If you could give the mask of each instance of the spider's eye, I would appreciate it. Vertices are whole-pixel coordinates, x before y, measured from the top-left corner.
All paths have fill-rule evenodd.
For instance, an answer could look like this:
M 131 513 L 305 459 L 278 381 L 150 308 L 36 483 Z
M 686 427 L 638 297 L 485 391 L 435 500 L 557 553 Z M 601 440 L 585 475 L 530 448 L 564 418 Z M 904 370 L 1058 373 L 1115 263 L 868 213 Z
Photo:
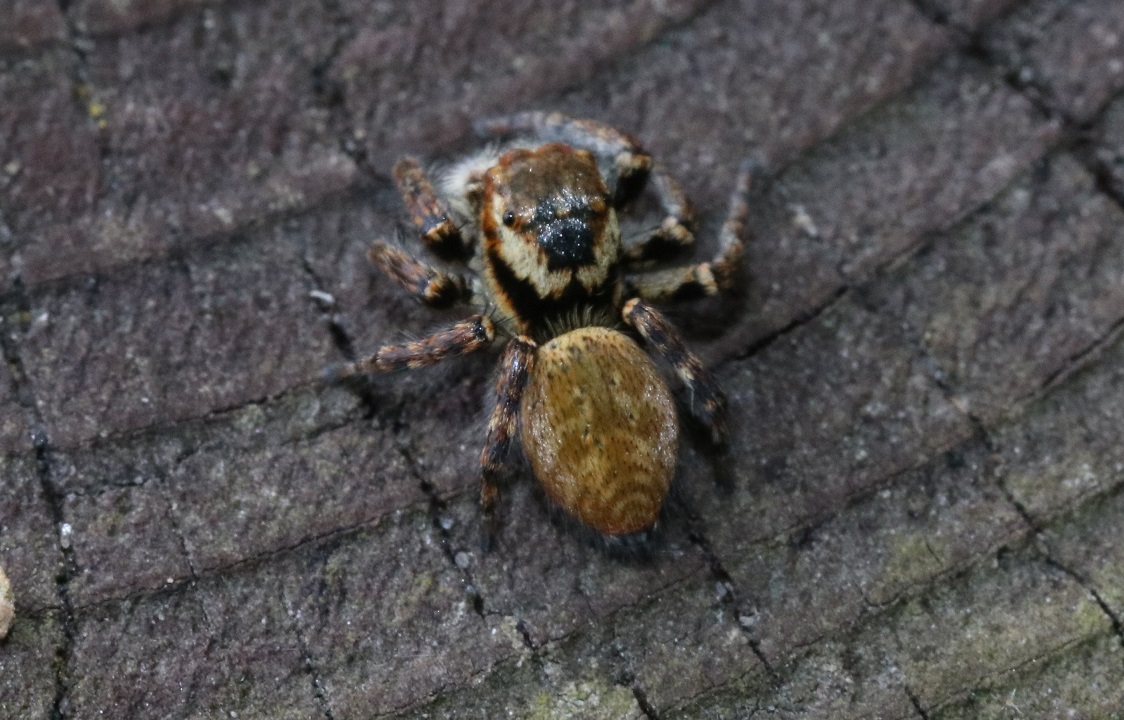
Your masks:
M 504 213 L 502 219 L 503 223 L 508 227 L 514 226 L 516 218 L 514 213 L 510 209 Z

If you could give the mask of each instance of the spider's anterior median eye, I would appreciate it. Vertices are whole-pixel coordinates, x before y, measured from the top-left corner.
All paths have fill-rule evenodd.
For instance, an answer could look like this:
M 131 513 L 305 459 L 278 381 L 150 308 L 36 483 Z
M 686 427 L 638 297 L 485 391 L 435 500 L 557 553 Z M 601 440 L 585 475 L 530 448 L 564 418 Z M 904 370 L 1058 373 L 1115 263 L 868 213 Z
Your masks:
M 516 219 L 514 212 L 509 210 L 504 213 L 502 219 L 505 226 L 510 227 L 514 226 Z

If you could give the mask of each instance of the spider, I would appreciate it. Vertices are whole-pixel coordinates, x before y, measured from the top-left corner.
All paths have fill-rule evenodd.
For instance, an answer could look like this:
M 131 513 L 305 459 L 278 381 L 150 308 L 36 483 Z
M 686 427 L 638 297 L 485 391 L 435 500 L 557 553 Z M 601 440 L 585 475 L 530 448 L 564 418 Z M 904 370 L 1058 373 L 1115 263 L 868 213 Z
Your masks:
M 637 341 L 672 367 L 688 391 L 690 409 L 718 448 L 726 441 L 725 399 L 710 375 L 653 303 L 709 295 L 730 289 L 740 268 L 750 175 L 748 163 L 740 168 L 714 260 L 671 269 L 651 270 L 653 263 L 693 244 L 694 212 L 680 185 L 656 166 L 633 137 L 601 123 L 551 113 L 529 112 L 483 120 L 475 127 L 495 143 L 437 174 L 436 188 L 415 158 L 402 159 L 392 174 L 424 245 L 441 259 L 461 262 L 468 272 L 449 272 L 422 261 L 396 246 L 377 239 L 367 253 L 374 265 L 425 304 L 436 307 L 464 303 L 478 312 L 448 328 L 411 343 L 384 346 L 372 355 L 328 369 L 332 380 L 365 373 L 418 368 L 487 348 L 498 340 L 505 342 L 482 456 L 480 501 L 485 520 L 485 546 L 490 546 L 497 530 L 498 481 L 513 472 L 511 446 L 518 435 L 533 472 L 548 496 L 572 516 L 607 537 L 628 536 L 654 527 L 674 474 L 680 430 L 673 394 L 655 364 Z M 616 213 L 638 196 L 650 180 L 665 218 L 657 229 L 633 240 L 623 241 Z

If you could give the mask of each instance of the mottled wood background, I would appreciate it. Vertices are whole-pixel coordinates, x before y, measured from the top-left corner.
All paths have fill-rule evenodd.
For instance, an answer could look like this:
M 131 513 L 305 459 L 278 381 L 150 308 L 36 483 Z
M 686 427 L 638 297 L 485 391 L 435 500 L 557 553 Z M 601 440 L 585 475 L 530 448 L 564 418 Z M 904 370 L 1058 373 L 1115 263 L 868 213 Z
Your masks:
M 915 718 L 1119 718 L 1124 701 L 1124 61 L 1124 3 L 1114 0 L 564 0 L 559 2 L 294 0 L 0 0 L 0 560 L 16 591 L 18 619 L 0 649 L 0 716 L 7 718 Z M 325 363 L 452 320 L 420 308 L 367 268 L 364 247 L 401 221 L 389 165 L 405 152 L 446 159 L 468 148 L 475 115 L 543 108 L 600 119 L 636 133 L 691 191 L 703 216 L 705 254 L 740 157 L 757 154 L 770 170 L 755 194 L 745 293 L 733 304 L 679 308 L 673 313 L 729 392 L 734 428 L 729 487 L 717 487 L 705 453 L 688 445 L 662 539 L 651 562 L 612 559 L 573 533 L 523 481 L 506 491 L 507 529 L 495 553 L 479 552 L 475 476 L 493 357 L 349 388 L 319 388 L 315 378 Z

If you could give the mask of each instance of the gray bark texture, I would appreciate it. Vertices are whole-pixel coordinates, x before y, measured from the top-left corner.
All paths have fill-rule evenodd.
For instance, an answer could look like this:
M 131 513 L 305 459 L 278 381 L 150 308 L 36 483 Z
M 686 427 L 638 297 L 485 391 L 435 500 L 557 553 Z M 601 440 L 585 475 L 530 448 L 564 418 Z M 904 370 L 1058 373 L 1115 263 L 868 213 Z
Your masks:
M 1124 4 L 1118 0 L 608 0 L 585 2 L 295 0 L 0 0 L 0 566 L 11 581 L 16 616 L 0 648 L 0 717 L 7 718 L 878 718 L 1124 718 Z M 364 253 L 371 240 L 393 236 L 404 215 L 388 171 L 402 154 L 447 161 L 473 148 L 472 118 L 533 108 L 597 119 L 632 132 L 686 186 L 700 212 L 699 257 L 711 254 L 740 157 L 759 157 L 769 172 L 753 193 L 744 290 L 734 302 L 677 306 L 669 311 L 729 395 L 733 443 L 719 483 L 706 447 L 686 442 L 660 537 L 646 558 L 614 555 L 558 517 L 524 470 L 503 493 L 504 532 L 492 553 L 479 550 L 478 467 L 496 354 L 327 389 L 317 379 L 324 365 L 453 322 L 459 314 L 426 310 L 369 268 Z

